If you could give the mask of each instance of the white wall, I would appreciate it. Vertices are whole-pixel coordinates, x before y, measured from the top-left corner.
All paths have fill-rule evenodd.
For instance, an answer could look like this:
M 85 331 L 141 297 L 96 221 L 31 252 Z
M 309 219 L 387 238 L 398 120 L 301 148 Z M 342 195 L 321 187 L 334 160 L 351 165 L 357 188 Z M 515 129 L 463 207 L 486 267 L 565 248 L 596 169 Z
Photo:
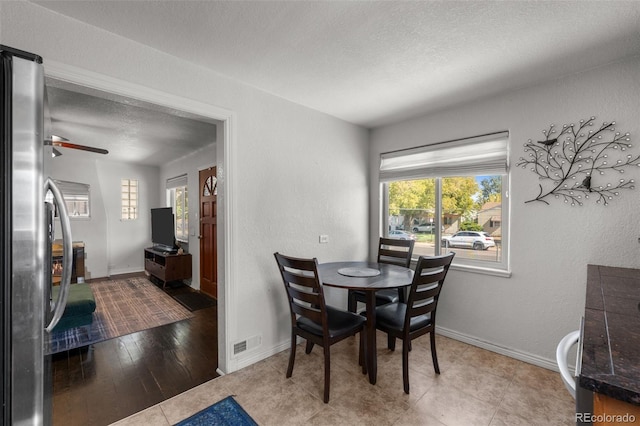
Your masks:
M 123 273 L 144 271 L 144 258 L 143 249 L 151 245 L 149 208 L 159 206 L 159 168 L 104 160 L 98 154 L 78 153 L 65 149 L 60 149 L 63 155 L 52 160 L 51 175 L 54 179 L 90 184 L 90 219 L 71 219 L 71 228 L 74 241 L 84 241 L 86 260 L 85 262 L 86 279 L 95 279 Z M 137 220 L 125 221 L 120 220 L 120 182 L 122 178 L 135 179 L 139 180 L 139 216 Z M 56 237 L 60 239 L 58 224 Z
M 510 130 L 511 198 L 511 278 L 503 278 L 453 270 L 449 273 L 438 311 L 438 325 L 456 335 L 530 361 L 549 366 L 553 364 L 555 346 L 566 333 L 577 328 L 584 309 L 587 264 L 596 264 L 640 268 L 640 219 L 640 198 L 638 190 L 624 191 L 606 207 L 590 202 L 581 207 L 573 207 L 553 198 L 548 205 L 524 202 L 538 195 L 538 176 L 514 165 L 523 154 L 523 144 L 529 139 L 543 138 L 541 131 L 551 124 L 562 125 L 595 115 L 598 126 L 604 121 L 616 121 L 618 130 L 631 133 L 634 153 L 640 153 L 640 58 L 636 57 L 533 87 L 523 89 L 439 113 L 372 130 L 370 208 L 373 213 L 370 230 L 373 237 L 378 235 L 379 214 L 378 201 L 378 174 L 379 156 L 382 152 L 504 130 Z M 638 167 L 625 172 L 625 177 L 640 180 Z
M 166 181 L 171 178 L 187 174 L 189 214 L 189 236 L 188 247 L 189 251 L 192 255 L 192 277 L 190 286 L 196 289 L 200 289 L 200 251 L 198 235 L 199 235 L 199 170 L 216 165 L 216 144 L 211 144 L 187 156 L 168 163 L 160 168 L 160 190 L 159 195 L 160 205 L 156 207 L 168 206 L 166 203 Z M 212 135 L 212 140 L 216 140 L 215 135 Z
M 159 176 L 159 168 L 134 164 L 102 160 L 96 162 L 96 168 L 101 187 L 106 216 L 108 263 L 108 276 L 133 272 L 139 272 L 144 270 L 144 248 L 151 246 L 151 229 L 150 208 L 158 206 L 160 202 L 158 196 Z M 121 220 L 121 179 L 131 179 L 138 180 L 138 218 L 134 220 Z
M 275 251 L 301 256 L 316 256 L 322 261 L 345 259 L 363 260 L 368 255 L 368 134 L 366 130 L 273 96 L 212 72 L 115 35 L 54 13 L 28 2 L 9 2 L 1 5 L 0 22 L 2 44 L 41 54 L 45 62 L 52 61 L 207 104 L 223 107 L 234 112 L 233 156 L 225 167 L 234 191 L 230 207 L 232 219 L 224 233 L 233 241 L 231 253 L 227 253 L 232 271 L 222 271 L 229 278 L 218 305 L 228 309 L 220 325 L 222 353 L 227 355 L 220 363 L 223 370 L 232 371 L 286 348 L 289 338 L 288 308 L 273 256 Z M 261 336 L 262 346 L 234 357 L 225 352 L 226 345 L 257 335 Z M 330 235 L 330 244 L 317 244 L 320 233 Z M 343 294 L 333 294 L 329 296 L 344 302 Z
M 64 149 L 60 149 L 63 155 L 52 159 L 50 172 L 53 179 L 82 183 L 90 185 L 90 218 L 84 218 L 70 219 L 72 237 L 74 241 L 83 241 L 85 245 L 85 278 L 88 279 L 108 276 L 108 271 L 106 259 L 108 259 L 107 232 L 107 216 L 103 200 L 101 183 L 97 171 L 97 158 L 79 163 L 78 156 Z M 62 238 L 59 220 L 55 220 L 56 238 Z

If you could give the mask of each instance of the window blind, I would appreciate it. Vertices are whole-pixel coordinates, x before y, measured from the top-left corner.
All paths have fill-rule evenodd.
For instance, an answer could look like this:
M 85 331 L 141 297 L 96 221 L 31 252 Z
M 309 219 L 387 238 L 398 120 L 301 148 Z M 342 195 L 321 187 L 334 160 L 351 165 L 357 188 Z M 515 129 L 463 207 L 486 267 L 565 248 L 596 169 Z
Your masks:
M 166 189 L 171 189 L 179 187 L 187 186 L 187 174 L 186 174 L 168 179 L 167 180 L 166 185 Z
M 508 170 L 508 131 L 504 131 L 480 136 L 422 146 L 414 148 L 390 152 L 381 154 L 380 169 L 380 181 L 403 180 L 436 177 L 478 175 L 505 174 Z
M 71 182 L 66 181 L 54 180 L 54 181 L 64 196 L 69 195 L 80 196 L 84 196 L 88 197 L 89 193 L 90 185 L 81 183 Z

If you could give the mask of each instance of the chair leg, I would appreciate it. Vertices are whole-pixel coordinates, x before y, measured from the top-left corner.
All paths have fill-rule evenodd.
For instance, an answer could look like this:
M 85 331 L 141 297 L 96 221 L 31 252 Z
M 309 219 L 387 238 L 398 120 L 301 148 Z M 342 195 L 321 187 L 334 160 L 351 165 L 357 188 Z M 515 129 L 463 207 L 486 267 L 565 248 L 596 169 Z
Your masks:
M 348 311 L 351 312 L 355 313 L 357 308 L 357 302 L 355 298 L 355 295 L 352 290 L 348 290 Z
M 404 339 L 403 342 L 403 354 L 402 352 L 403 360 L 402 358 L 403 380 L 404 392 L 409 395 L 409 358 L 408 360 L 409 353 L 410 339 Z
M 398 292 L 399 300 L 400 303 L 405 303 L 406 299 L 406 287 L 400 287 L 402 288 L 398 288 Z
M 434 368 L 436 374 L 440 374 L 439 366 L 438 364 L 436 348 L 435 335 L 434 331 L 430 331 L 430 335 L 431 351 Z
M 314 343 L 308 340 L 307 339 L 305 351 L 306 354 L 310 354 L 314 345 Z
M 292 332 L 291 341 L 291 345 L 289 361 L 288 367 L 286 375 L 287 378 L 290 378 L 292 375 L 295 359 L 296 345 L 296 336 L 294 332 Z
M 387 334 L 388 340 L 388 349 L 392 351 L 396 350 L 395 349 L 395 345 L 396 341 L 395 337 L 390 334 Z
M 367 369 L 365 351 L 365 343 L 366 335 L 364 330 L 361 330 L 359 334 L 360 338 L 360 340 L 359 345 L 360 343 L 359 352 L 359 363 L 362 367 L 362 374 L 367 374 Z
M 327 403 L 329 402 L 330 382 L 330 353 L 329 344 L 327 343 L 324 348 L 324 355 L 325 373 L 324 382 L 325 380 L 324 387 L 324 402 Z

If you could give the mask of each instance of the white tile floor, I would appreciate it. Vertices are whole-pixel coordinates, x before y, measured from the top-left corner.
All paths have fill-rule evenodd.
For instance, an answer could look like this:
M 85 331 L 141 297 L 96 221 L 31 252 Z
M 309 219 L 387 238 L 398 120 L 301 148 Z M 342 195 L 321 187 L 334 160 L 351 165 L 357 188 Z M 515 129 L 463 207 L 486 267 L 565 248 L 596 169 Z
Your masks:
M 244 369 L 216 379 L 116 423 L 120 426 L 147 425 L 171 425 L 232 394 L 259 425 L 432 425 L 463 426 L 478 425 L 575 425 L 573 400 L 565 389 L 558 373 L 443 337 L 436 337 L 441 375 L 435 375 L 431 361 L 428 336 L 415 340 L 410 355 L 410 396 L 403 393 L 402 378 L 401 345 L 392 353 L 381 342 L 386 342 L 386 335 L 378 334 L 378 380 L 375 386 L 370 385 L 358 366 L 358 347 L 356 338 L 350 338 L 331 347 L 331 392 L 329 404 L 323 404 L 323 358 L 321 348 L 315 347 L 311 355 L 305 355 L 303 345 L 298 346 L 293 376 L 285 379 L 289 351 L 282 352 Z

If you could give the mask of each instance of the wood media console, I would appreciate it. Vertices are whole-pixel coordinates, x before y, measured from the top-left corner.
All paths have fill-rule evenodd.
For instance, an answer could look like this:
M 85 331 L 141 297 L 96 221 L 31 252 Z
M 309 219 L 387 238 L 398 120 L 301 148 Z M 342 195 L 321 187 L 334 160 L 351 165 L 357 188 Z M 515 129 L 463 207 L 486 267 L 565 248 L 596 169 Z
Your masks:
M 163 289 L 167 282 L 189 279 L 192 277 L 192 258 L 191 254 L 172 254 L 150 248 L 145 248 L 145 271 L 154 277 L 163 282 Z
M 74 241 L 72 244 L 72 266 L 71 283 L 83 283 L 85 279 L 85 246 L 83 242 L 79 241 Z M 61 280 L 63 259 L 63 244 L 62 240 L 55 240 L 52 244 L 52 279 L 53 285 L 59 285 Z

